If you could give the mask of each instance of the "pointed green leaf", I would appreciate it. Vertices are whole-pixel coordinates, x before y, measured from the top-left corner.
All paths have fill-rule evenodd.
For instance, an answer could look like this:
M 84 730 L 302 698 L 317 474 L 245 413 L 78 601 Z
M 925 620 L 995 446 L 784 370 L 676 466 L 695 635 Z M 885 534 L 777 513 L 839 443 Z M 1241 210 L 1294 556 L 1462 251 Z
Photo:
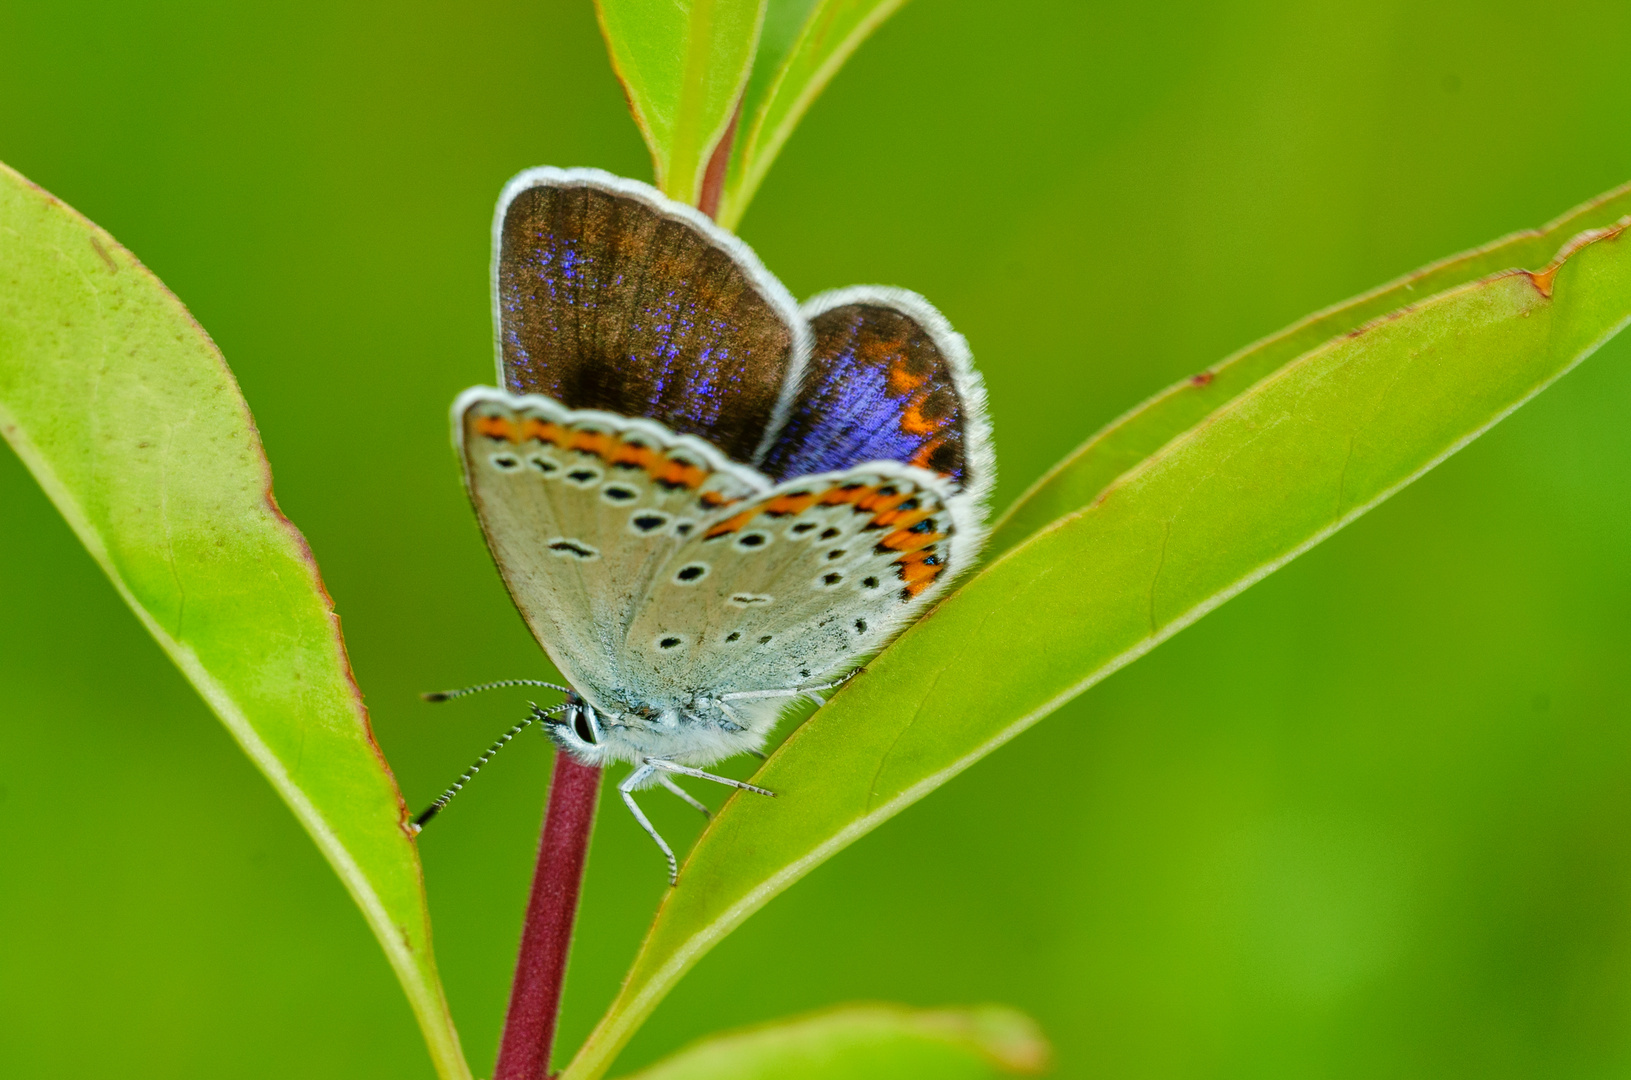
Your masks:
M 904 4 L 905 0 L 780 0 L 772 4 L 766 20 L 764 40 L 744 99 L 743 120 L 745 126 L 732 153 L 718 216 L 721 225 L 734 230 L 777 155 L 812 103 L 861 43 L 880 25 Z
M 434 966 L 420 867 L 401 796 L 374 740 L 347 662 L 336 617 L 308 547 L 272 500 L 269 468 L 251 417 L 221 354 L 176 298 L 110 235 L 0 164 L 0 429 L 136 614 L 291 807 L 362 909 L 407 992 L 442 1077 L 469 1078 Z
M 1091 437 L 1041 478 L 1007 510 L 995 526 L 983 557 L 987 562 L 1050 523 L 1089 504 L 1113 480 L 1260 379 L 1306 351 L 1405 305 L 1506 269 L 1545 264 L 1564 240 L 1582 231 L 1610 224 L 1631 210 L 1630 183 L 1578 207 L 1540 228 L 1520 232 L 1430 265 L 1386 285 L 1312 315 L 1229 356 L 1211 368 L 1166 389 Z
M 1567 371 L 1631 321 L 1631 242 L 1620 240 L 1628 217 L 1616 228 L 1582 235 L 1541 273 L 1508 272 L 1425 299 L 1293 359 L 1124 474 L 1091 503 L 1007 550 L 908 631 L 788 739 L 754 778 L 780 798 L 733 797 L 702 836 L 660 910 L 618 997 L 565 1075 L 568 1080 L 597 1078 L 674 983 L 717 941 L 805 873 L 1078 694 L 1361 515 L 1463 446 Z
M 695 205 L 700 199 L 704 174 L 713 151 L 730 126 L 751 68 L 765 7 L 765 0 L 597 0 L 600 24 L 635 119 L 653 157 L 656 186 L 675 199 Z
M 969 1009 L 918 1010 L 881 1004 L 847 1006 L 706 1039 L 626 1080 L 985 1080 L 1006 1074 L 1042 1072 L 1048 1063 L 1050 1050 L 1033 1020 L 1013 1010 L 993 1005 Z

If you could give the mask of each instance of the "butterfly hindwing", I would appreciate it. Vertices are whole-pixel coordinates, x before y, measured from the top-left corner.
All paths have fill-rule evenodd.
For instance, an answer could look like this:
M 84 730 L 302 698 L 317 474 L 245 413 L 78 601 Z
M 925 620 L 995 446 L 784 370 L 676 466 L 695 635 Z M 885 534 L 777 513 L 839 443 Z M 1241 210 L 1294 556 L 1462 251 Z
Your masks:
M 816 296 L 801 309 L 813 329 L 812 353 L 795 383 L 784 423 L 762 456 L 760 468 L 775 479 L 848 468 L 879 460 L 897 461 L 933 472 L 975 500 L 982 498 L 994 480 L 983 388 L 973 369 L 966 342 L 926 300 L 902 289 L 858 287 Z
M 811 685 L 841 672 L 856 659 L 878 649 L 922 610 L 952 568 L 953 538 L 970 524 L 948 504 L 948 484 L 924 470 L 880 462 L 850 470 L 800 478 L 718 511 L 672 551 L 662 569 L 656 573 L 628 631 L 625 648 L 635 664 L 660 675 L 669 686 L 747 692 Z
M 470 492 L 494 558 L 521 613 L 565 676 L 592 686 L 618 676 L 626 665 L 619 651 L 625 630 L 659 570 L 694 531 L 724 507 L 762 492 L 769 484 L 750 469 L 734 465 L 700 439 L 675 435 L 653 422 L 566 407 L 541 396 L 518 397 L 497 389 L 477 388 L 462 394 L 455 406 L 455 422 Z

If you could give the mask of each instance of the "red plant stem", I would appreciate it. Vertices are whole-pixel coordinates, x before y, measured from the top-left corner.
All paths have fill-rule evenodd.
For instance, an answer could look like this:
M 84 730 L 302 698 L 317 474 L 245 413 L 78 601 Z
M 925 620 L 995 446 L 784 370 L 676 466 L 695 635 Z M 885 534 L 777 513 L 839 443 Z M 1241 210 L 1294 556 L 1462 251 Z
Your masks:
M 567 753 L 556 751 L 537 863 L 528 904 L 521 944 L 493 1080 L 543 1080 L 547 1078 L 569 949 L 603 770 L 579 764 Z
M 698 209 L 711 218 L 717 218 L 719 204 L 722 196 L 729 161 L 741 114 L 741 100 L 739 99 L 729 125 L 711 157 L 706 168 L 698 200 Z
M 577 763 L 566 753 L 557 751 L 548 798 L 541 842 L 524 925 L 522 939 L 493 1080 L 547 1080 L 569 948 L 603 771 Z M 708 161 L 698 207 L 711 218 L 716 216 L 741 110 L 740 100 L 727 131 Z

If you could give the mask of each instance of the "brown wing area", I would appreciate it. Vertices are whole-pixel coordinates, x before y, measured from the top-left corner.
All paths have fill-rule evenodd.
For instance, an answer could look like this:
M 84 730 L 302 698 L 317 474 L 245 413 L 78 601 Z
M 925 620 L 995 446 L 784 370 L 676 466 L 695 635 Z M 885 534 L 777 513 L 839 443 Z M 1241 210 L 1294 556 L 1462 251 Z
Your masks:
M 965 403 L 960 401 L 949 362 L 926 329 L 910 316 L 885 304 L 853 303 L 831 309 L 813 317 L 814 348 L 787 421 L 760 468 L 776 479 L 842 470 L 870 461 L 891 460 L 922 467 L 962 483 L 966 479 L 965 440 Z
M 793 331 L 741 264 L 692 225 L 629 195 L 580 184 L 564 186 L 540 185 L 520 191 L 510 202 L 502 222 L 497 273 L 501 352 L 506 385 L 514 392 L 545 394 L 574 409 L 590 408 L 655 419 L 677 432 L 703 436 L 736 461 L 749 462 L 762 439 L 780 394 L 793 348 Z

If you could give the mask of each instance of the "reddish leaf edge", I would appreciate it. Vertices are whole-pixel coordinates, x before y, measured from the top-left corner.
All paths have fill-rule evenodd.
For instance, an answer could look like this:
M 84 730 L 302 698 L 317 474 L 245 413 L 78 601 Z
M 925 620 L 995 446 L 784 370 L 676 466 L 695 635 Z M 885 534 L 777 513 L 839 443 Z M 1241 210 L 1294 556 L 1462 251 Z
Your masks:
M 1355 334 L 1409 311 L 1429 299 L 1461 288 L 1528 271 L 1510 268 L 1452 282 L 1411 302 L 1345 326 L 1343 318 L 1391 294 L 1404 296 L 1429 279 L 1449 274 L 1519 243 L 1557 237 L 1565 240 L 1546 268 L 1533 274 L 1544 275 L 1547 289 L 1578 238 L 1599 230 L 1587 228 L 1571 239 L 1564 230 L 1590 219 L 1604 208 L 1623 202 L 1631 203 L 1631 181 L 1582 202 L 1537 227 L 1516 230 L 1481 245 L 1441 258 L 1358 294 L 1315 311 L 1232 352 L 1223 359 L 1164 388 L 1107 423 L 1043 473 L 995 518 L 990 527 L 990 540 L 978 566 L 983 569 L 1049 526 L 1047 522 L 1016 536 L 1008 526 L 1037 494 L 1075 463 L 1104 447 L 1113 437 L 1129 429 L 1140 417 L 1181 397 L 1215 391 L 1214 382 L 1270 350 L 1323 323 L 1332 323 L 1330 336 L 1316 343 L 1211 404 L 1216 411 L 1327 341 Z M 1173 434 L 1175 440 L 1202 422 L 1200 418 Z M 1126 470 L 1109 478 L 1100 493 L 1116 483 Z M 1598 227 L 1612 229 L 1624 226 L 1620 223 Z M 1145 458 L 1130 467 L 1139 468 Z
M 390 949 L 386 950 L 428 1043 L 449 1049 L 457 1061 L 446 1062 L 436 1053 L 438 1073 L 456 1080 L 468 1080 L 470 1075 L 436 970 L 423 867 L 418 857 L 412 814 L 376 735 L 344 641 L 340 617 L 307 537 L 280 508 L 274 493 L 272 470 L 258 426 L 237 379 L 213 338 L 164 281 L 110 233 L 57 196 L 1 161 L 0 171 L 42 201 L 48 210 L 67 216 L 86 231 L 95 252 L 111 265 L 117 257 L 158 291 L 206 344 L 214 363 L 232 387 L 260 469 L 262 498 L 273 520 L 292 543 L 329 620 L 337 659 L 347 686 L 355 720 L 397 800 L 398 827 L 412 844 L 414 873 L 425 918 L 423 928 L 427 962 L 436 984 L 439 1010 L 447 1022 L 445 1032 L 435 1032 Z M 122 581 L 96 529 L 79 510 L 77 501 L 49 464 L 15 425 L 5 426 L 6 438 L 136 617 L 183 672 L 214 712 L 223 711 L 216 698 L 230 700 L 203 666 L 182 662 L 191 651 L 169 635 Z M 275 757 L 262 746 L 247 745 L 234 724 L 226 724 L 229 733 L 273 785 L 322 852 L 373 929 L 381 939 L 390 931 L 409 955 L 416 951 L 409 937 L 370 893 L 353 885 L 364 877 L 355 862 L 338 857 L 345 849 L 333 834 L 316 826 L 325 819 L 311 805 L 290 795 L 296 789 Z

